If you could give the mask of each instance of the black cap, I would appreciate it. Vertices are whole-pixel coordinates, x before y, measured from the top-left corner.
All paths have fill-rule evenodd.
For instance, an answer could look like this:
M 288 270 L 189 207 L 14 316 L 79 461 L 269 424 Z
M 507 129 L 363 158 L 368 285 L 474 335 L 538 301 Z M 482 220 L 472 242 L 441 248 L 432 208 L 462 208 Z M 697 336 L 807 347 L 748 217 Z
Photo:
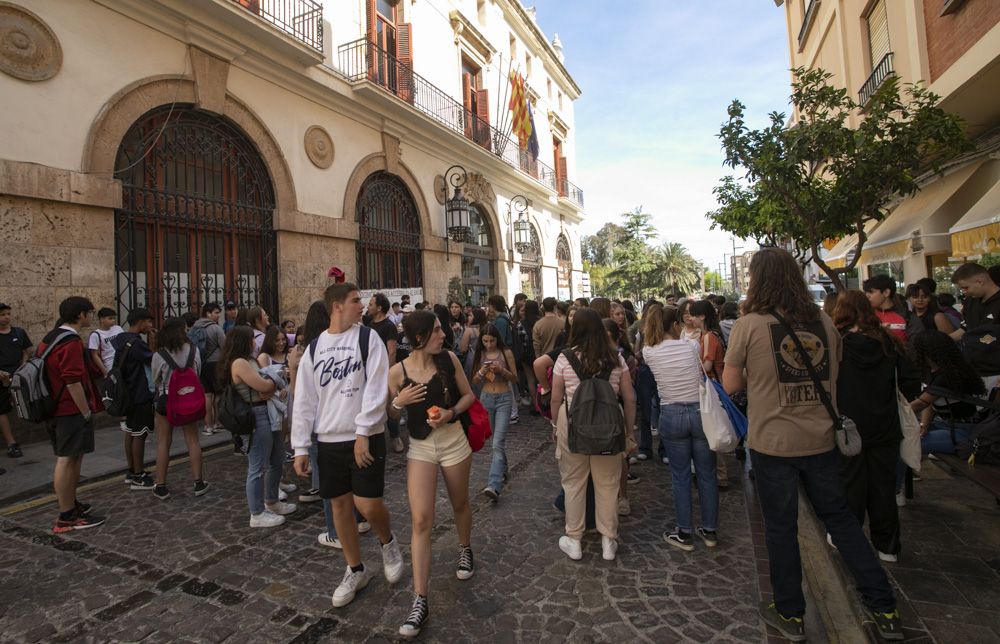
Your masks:
M 9 310 L 11 309 L 10 305 L 6 304 L 7 303 L 0 302 L 0 311 Z
M 155 319 L 148 309 L 142 308 L 136 308 L 130 312 L 127 318 L 127 323 L 132 326 L 143 320 L 151 320 Z
M 230 310 L 238 308 L 235 302 L 231 301 L 227 301 L 225 304 L 225 309 Z

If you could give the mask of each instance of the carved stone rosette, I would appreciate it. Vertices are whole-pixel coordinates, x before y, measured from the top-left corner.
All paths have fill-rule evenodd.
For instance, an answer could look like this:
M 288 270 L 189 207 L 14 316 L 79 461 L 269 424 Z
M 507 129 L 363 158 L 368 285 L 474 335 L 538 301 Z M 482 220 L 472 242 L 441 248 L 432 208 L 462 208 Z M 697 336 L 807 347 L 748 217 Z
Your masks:
M 444 205 L 448 197 L 444 175 L 437 175 L 434 180 L 434 194 L 439 204 Z
M 46 80 L 56 75 L 61 67 L 62 61 L 62 50 L 55 33 L 38 16 L 24 8 L 7 2 L 0 1 L 0 71 L 19 79 L 32 82 Z
M 334 145 L 330 136 L 322 127 L 314 125 L 308 128 L 304 137 L 304 144 L 307 156 L 316 167 L 323 169 L 329 168 L 332 164 L 334 160 Z

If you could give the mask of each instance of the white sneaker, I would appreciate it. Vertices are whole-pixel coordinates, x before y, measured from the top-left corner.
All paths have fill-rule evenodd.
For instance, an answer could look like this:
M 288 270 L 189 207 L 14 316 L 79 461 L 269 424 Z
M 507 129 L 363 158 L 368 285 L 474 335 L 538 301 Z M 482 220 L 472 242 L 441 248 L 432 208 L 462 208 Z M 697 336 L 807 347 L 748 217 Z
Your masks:
M 215 428 L 205 425 L 201 431 L 202 436 L 213 436 L 216 432 Z
M 339 540 L 340 539 L 330 537 L 328 532 L 324 531 L 319 534 L 317 540 L 319 544 L 325 546 L 340 549 L 342 549 L 342 545 Z
M 898 557 L 896 554 L 886 553 L 880 552 L 882 551 L 877 551 L 878 557 L 881 561 L 893 563 L 898 562 Z
M 668 465 L 669 463 L 669 458 L 665 456 L 661 458 L 661 460 L 664 465 Z
M 896 493 L 896 503 L 897 507 L 904 507 L 908 504 L 904 492 Z
M 350 603 L 355 597 L 357 592 L 366 587 L 373 575 L 369 567 L 364 567 L 360 572 L 353 572 L 348 565 L 342 581 L 335 591 L 332 597 L 332 603 L 333 607 L 343 607 Z
M 628 461 L 630 465 L 634 465 L 638 463 L 638 460 L 636 456 L 629 456 Z
M 279 483 L 279 490 L 288 494 L 295 492 L 298 489 L 296 484 L 292 483 Z
M 296 511 L 297 507 L 295 503 L 287 503 L 280 501 L 272 503 L 265 503 L 266 510 L 278 515 L 289 515 Z
M 618 546 L 617 541 L 606 536 L 602 536 L 602 555 L 604 560 L 611 561 L 615 559 Z
M 370 531 L 371 527 L 369 521 L 362 521 L 357 523 L 358 534 L 364 534 Z
M 532 403 L 531 399 L 526 396 L 522 396 L 519 401 L 521 406 L 530 406 Z
M 278 497 L 278 501 L 281 502 L 286 501 L 288 497 L 287 493 L 279 487 Z
M 251 515 L 250 522 L 250 528 L 266 528 L 280 526 L 285 522 L 285 518 L 266 509 L 264 512 L 255 515 Z
M 397 540 L 393 534 L 392 540 L 381 547 L 382 551 L 383 565 L 384 574 L 389 584 L 395 583 L 401 579 L 404 571 L 404 563 L 402 553 Z
M 640 461 L 644 461 L 648 459 L 649 458 L 648 454 L 646 454 L 641 452 L 637 454 L 636 458 Z
M 561 536 L 558 542 L 559 547 L 571 560 L 580 560 L 582 557 L 582 550 L 581 541 L 567 536 Z

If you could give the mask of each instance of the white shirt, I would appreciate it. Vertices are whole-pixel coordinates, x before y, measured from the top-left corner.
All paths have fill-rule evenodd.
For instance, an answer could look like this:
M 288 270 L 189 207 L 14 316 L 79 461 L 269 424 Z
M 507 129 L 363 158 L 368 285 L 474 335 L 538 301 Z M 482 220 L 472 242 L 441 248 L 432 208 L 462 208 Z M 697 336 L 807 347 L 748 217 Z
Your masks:
M 311 434 L 315 431 L 318 442 L 346 442 L 355 440 L 356 436 L 374 436 L 384 432 L 388 394 L 388 355 L 384 344 L 374 332 L 370 337 L 366 367 L 362 364 L 359 342 L 359 324 L 342 333 L 336 334 L 325 331 L 319 336 L 314 355 L 307 346 L 297 371 L 291 434 L 291 443 L 296 455 L 306 455 L 311 442 Z
M 697 341 L 683 339 L 679 340 L 667 339 L 654 346 L 645 346 L 642 350 L 643 359 L 651 371 L 656 382 L 661 404 L 690 403 L 699 403 L 699 385 L 704 377 Z
M 88 349 L 93 350 L 98 352 L 106 371 L 110 371 L 113 366 L 115 355 L 115 350 L 111 343 L 112 339 L 119 334 L 124 332 L 123 328 L 117 324 L 107 330 L 97 329 L 90 334 L 88 341 Z

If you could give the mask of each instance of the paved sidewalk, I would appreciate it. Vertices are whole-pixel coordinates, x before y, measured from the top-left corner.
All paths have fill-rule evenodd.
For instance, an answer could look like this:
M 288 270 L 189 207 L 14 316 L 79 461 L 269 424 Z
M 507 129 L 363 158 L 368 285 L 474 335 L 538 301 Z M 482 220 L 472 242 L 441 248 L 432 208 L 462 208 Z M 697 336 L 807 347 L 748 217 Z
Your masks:
M 0 477 L 0 508 L 17 502 L 52 493 L 52 479 L 54 460 L 51 445 L 48 441 L 22 445 L 24 456 L 15 460 L 0 455 L 0 465 L 8 471 Z M 85 484 L 113 474 L 123 474 L 127 468 L 123 447 L 124 435 L 116 425 L 95 430 L 95 451 L 84 457 L 81 473 L 81 483 Z M 231 438 L 228 432 L 221 432 L 212 436 L 199 435 L 203 449 L 229 443 Z M 187 454 L 187 449 L 182 430 L 174 430 L 171 452 L 172 457 Z M 147 464 L 155 463 L 156 445 L 156 436 L 151 436 L 146 440 L 145 457 Z
M 333 610 L 329 597 L 345 570 L 340 554 L 315 542 L 323 523 L 319 504 L 302 505 L 280 529 L 250 531 L 243 490 L 246 460 L 221 449 L 206 460 L 206 476 L 212 486 L 205 496 L 193 497 L 186 465 L 171 471 L 173 498 L 162 502 L 143 492 L 128 492 L 116 479 L 90 490 L 85 499 L 110 518 L 104 527 L 67 536 L 51 535 L 52 505 L 24 510 L 0 520 L 0 576 L 5 598 L 0 604 L 0 634 L 13 641 L 272 642 L 345 642 L 398 640 L 396 632 L 411 603 L 409 566 L 402 582 L 389 588 L 382 576 L 377 541 L 371 533 L 362 539 L 363 556 L 378 574 L 350 606 Z M 648 461 L 634 468 L 642 480 L 629 488 L 633 511 L 621 524 L 621 545 L 616 562 L 602 561 L 598 535 L 586 534 L 583 561 L 569 561 L 556 546 L 563 519 L 550 505 L 560 485 L 546 424 L 525 417 L 509 434 L 510 481 L 497 505 L 478 495 L 473 498 L 476 576 L 466 582 L 456 580 L 457 541 L 443 484 L 439 484 L 430 598 L 431 620 L 420 640 L 430 642 L 682 642 L 764 642 L 768 636 L 756 613 L 758 575 L 745 497 L 738 487 L 721 495 L 720 547 L 683 553 L 663 544 L 660 533 L 672 526 L 673 512 L 667 468 Z M 408 565 L 410 540 L 404 455 L 389 454 L 386 497 Z M 489 447 L 475 455 L 471 488 L 475 492 L 484 486 L 489 464 Z

